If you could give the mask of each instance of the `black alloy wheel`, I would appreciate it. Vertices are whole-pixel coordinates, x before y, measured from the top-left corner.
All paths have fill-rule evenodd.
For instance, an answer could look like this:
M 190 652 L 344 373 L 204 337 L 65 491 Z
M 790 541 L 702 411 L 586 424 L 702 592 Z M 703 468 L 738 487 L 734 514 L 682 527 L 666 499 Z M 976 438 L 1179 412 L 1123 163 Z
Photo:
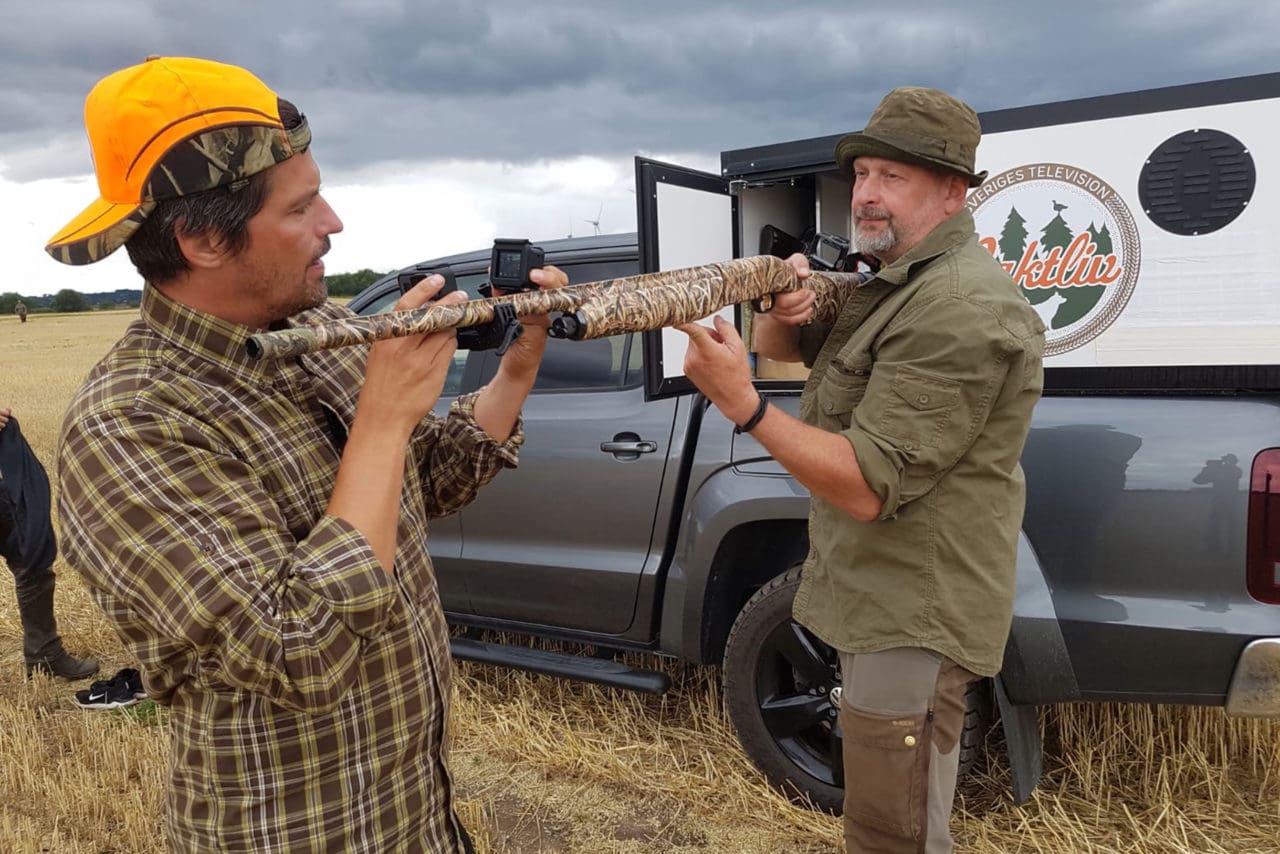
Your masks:
M 766 583 L 745 605 L 735 621 L 726 644 L 722 673 L 727 710 L 746 753 L 774 786 L 795 801 L 838 814 L 843 802 L 842 744 L 838 718 L 839 700 L 839 665 L 837 652 L 791 619 L 791 607 L 799 581 L 798 566 Z
M 840 678 L 837 652 L 794 621 L 789 620 L 778 625 L 765 639 L 757 656 L 756 691 L 759 712 L 775 742 L 798 767 L 814 778 L 833 786 L 843 787 L 841 737 L 838 720 Z

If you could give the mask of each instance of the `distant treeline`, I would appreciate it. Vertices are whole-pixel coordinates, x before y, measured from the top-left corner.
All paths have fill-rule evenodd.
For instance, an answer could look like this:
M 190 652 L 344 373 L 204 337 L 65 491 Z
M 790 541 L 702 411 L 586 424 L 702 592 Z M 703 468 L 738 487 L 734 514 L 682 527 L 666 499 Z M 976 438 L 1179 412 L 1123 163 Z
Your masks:
M 366 268 L 352 273 L 335 274 L 326 276 L 326 284 L 329 295 L 336 297 L 354 297 L 375 281 L 383 277 L 385 273 L 377 272 Z
M 20 301 L 26 305 L 28 312 L 57 312 L 61 313 L 128 308 L 136 308 L 140 303 L 142 291 L 138 289 L 119 289 L 109 292 L 85 293 L 70 289 L 63 289 L 54 294 L 38 296 L 23 296 L 15 292 L 0 293 L 0 315 L 11 315 L 15 313 L 15 305 Z M 353 297 L 385 274 L 368 269 L 355 272 L 330 275 L 326 277 L 326 284 L 329 295 L 337 297 Z
M 23 296 L 13 292 L 0 293 L 0 314 L 15 314 L 15 305 L 20 301 L 26 305 L 28 312 L 77 312 L 135 307 L 139 305 L 141 294 L 140 290 L 121 289 L 111 292 L 90 293 L 86 294 L 70 289 L 63 289 L 52 295 L 34 296 Z

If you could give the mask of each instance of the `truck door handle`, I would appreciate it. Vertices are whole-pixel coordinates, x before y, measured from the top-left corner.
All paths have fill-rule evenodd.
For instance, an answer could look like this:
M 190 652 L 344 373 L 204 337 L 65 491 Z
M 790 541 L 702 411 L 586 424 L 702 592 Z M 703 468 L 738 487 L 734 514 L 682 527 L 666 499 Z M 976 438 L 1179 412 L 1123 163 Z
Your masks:
M 617 455 L 627 455 L 623 458 L 633 459 L 639 454 L 656 452 L 658 447 L 656 441 L 641 440 L 639 436 L 633 433 L 620 433 L 614 437 L 612 441 L 601 442 L 600 451 Z
M 606 442 L 602 443 L 600 447 L 601 451 L 608 453 L 652 453 L 657 451 L 657 443 L 653 441 L 641 440 L 643 441 L 620 441 Z

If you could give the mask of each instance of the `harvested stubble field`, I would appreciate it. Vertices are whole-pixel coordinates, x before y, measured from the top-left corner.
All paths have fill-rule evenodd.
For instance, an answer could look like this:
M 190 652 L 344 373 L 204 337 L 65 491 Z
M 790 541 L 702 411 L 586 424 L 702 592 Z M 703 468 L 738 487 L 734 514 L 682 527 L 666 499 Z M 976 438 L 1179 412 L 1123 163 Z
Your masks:
M 771 791 L 740 753 L 722 710 L 715 670 L 650 660 L 672 674 L 676 690 L 659 699 L 481 667 L 461 666 L 453 705 L 454 765 L 461 813 L 483 852 L 830 852 L 840 850 L 839 820 L 795 807 Z M 1138 706 L 1077 706 L 1051 709 L 1043 718 L 1049 752 L 1044 782 L 1030 804 L 1015 808 L 1008 799 L 1006 767 L 997 759 L 963 794 L 955 826 L 958 850 L 973 852 L 1280 852 L 1280 722 L 1229 720 L 1219 710 Z M 71 702 L 76 685 L 22 677 L 19 624 L 11 595 L 0 595 L 0 852 L 162 852 L 161 821 L 168 744 L 164 711 L 146 703 L 121 712 L 81 711 Z M 62 413 L 80 379 L 134 315 L 120 312 L 62 316 L 36 315 L 24 326 L 11 317 L 0 318 L 0 406 L 11 405 L 51 474 Z M 131 663 L 74 574 L 59 560 L 58 616 L 71 648 L 99 656 L 106 674 Z

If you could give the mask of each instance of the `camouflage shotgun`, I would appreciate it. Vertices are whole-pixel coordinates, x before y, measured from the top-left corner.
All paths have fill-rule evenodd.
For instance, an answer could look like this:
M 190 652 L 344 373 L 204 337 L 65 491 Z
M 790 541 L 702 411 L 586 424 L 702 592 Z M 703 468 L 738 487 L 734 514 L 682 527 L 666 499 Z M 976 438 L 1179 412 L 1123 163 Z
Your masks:
M 341 320 L 255 334 L 249 337 L 246 350 L 253 359 L 277 359 L 317 351 L 442 330 L 479 326 L 491 322 L 503 304 L 511 306 L 516 316 L 558 312 L 549 333 L 554 337 L 583 341 L 622 333 L 653 330 L 704 318 L 727 306 L 751 300 L 758 312 L 772 309 L 772 295 L 807 288 L 816 293 L 815 321 L 833 324 L 852 289 L 869 277 L 861 273 L 815 273 L 801 282 L 790 265 L 773 256 L 759 256 L 700 266 L 581 284 L 556 289 L 521 292 L 493 298 Z

